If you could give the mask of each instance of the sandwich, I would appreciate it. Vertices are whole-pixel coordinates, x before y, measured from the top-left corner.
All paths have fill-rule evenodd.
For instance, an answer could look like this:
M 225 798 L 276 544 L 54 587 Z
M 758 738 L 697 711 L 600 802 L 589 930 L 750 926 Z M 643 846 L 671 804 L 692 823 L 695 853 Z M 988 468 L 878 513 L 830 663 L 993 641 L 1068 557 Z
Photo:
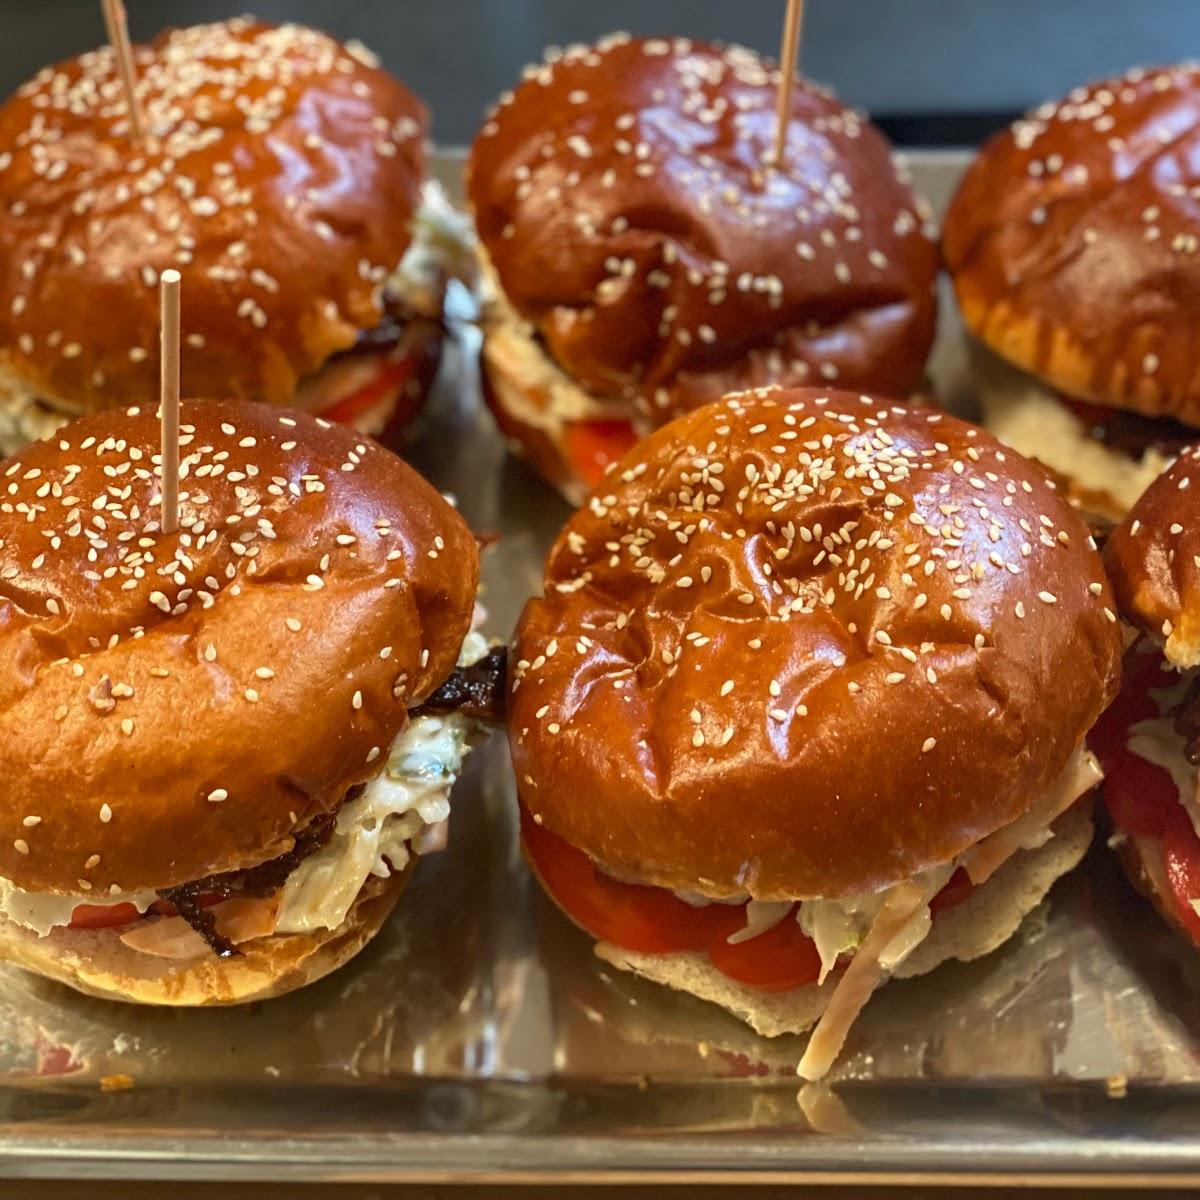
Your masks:
M 162 532 L 157 419 L 152 408 L 109 409 L 81 419 L 0 466 L 0 958 L 94 995 L 149 1005 L 228 1004 L 276 996 L 319 978 L 349 959 L 378 931 L 404 889 L 416 856 L 444 838 L 448 798 L 476 720 L 491 717 L 502 691 L 503 659 L 471 631 L 478 575 L 477 542 L 455 510 L 402 461 L 352 431 L 301 413 L 244 402 L 206 400 L 182 405 L 179 530 Z
M 885 978 L 925 973 L 947 959 L 975 959 L 1002 944 L 1092 841 L 1092 793 L 1101 773 L 1084 739 L 1117 690 L 1122 641 L 1100 559 L 1080 518 L 1036 467 L 981 430 L 952 417 L 841 392 L 786 388 L 738 394 L 680 417 L 643 441 L 613 469 L 566 526 L 546 560 L 543 594 L 527 603 L 510 652 L 509 727 L 526 857 L 552 900 L 597 942 L 596 954 L 613 965 L 724 1006 L 766 1036 L 814 1028 L 799 1072 L 813 1081 L 830 1069 L 856 1016 Z
M 1107 541 L 1104 555 L 1122 620 L 1128 624 L 1130 641 L 1120 695 L 1099 724 L 1092 744 L 1105 769 L 1104 795 L 1114 831 L 1111 841 L 1135 885 L 1146 894 L 1173 929 L 1200 947 L 1200 799 L 1198 795 L 1200 743 L 1200 534 L 1197 530 L 1195 497 L 1200 486 L 1200 447 L 1184 449 L 1172 466 L 1152 483 Z
M 0 107 L 0 451 L 8 452 L 78 415 L 157 400 L 158 281 L 164 269 L 179 269 L 188 301 L 188 333 L 182 349 L 182 394 L 232 397 L 300 408 L 375 434 L 398 431 L 419 409 L 436 369 L 441 348 L 445 227 L 423 198 L 425 110 L 364 48 L 296 25 L 273 26 L 240 19 L 169 31 L 134 51 L 144 135 L 135 139 L 113 51 L 106 47 L 44 69 Z
M 945 216 L 942 251 L 967 328 L 975 336 L 985 424 L 1009 444 L 1066 477 L 1072 497 L 1084 507 L 1118 521 L 1147 486 L 1197 434 L 1200 423 L 1200 379 L 1191 353 L 1200 275 L 1191 156 L 1194 119 L 1200 100 L 1200 74 L 1194 65 L 1135 71 L 1072 91 L 1062 101 L 1045 104 L 988 141 L 966 174 Z
M 925 203 L 916 196 L 880 130 L 827 92 L 805 81 L 796 82 L 783 161 L 773 163 L 779 69 L 749 50 L 691 40 L 619 36 L 553 53 L 494 108 L 474 141 L 468 164 L 468 194 L 477 229 L 485 288 L 482 359 L 485 394 L 502 432 L 539 473 L 576 504 L 633 442 L 674 417 L 740 389 L 774 383 L 872 389 L 903 398 L 919 385 L 935 331 L 937 262 Z

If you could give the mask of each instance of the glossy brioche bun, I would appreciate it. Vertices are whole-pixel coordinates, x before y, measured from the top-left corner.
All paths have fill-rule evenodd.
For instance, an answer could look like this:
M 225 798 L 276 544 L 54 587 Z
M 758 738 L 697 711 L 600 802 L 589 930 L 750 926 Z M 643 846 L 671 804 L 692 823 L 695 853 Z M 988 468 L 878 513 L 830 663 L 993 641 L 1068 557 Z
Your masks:
M 943 221 L 943 253 L 967 326 L 994 351 L 1070 396 L 1200 425 L 1200 361 L 1193 332 L 1200 306 L 1200 271 L 1190 164 L 1200 144 L 1200 67 L 1184 66 L 1136 71 L 1074 91 L 1064 101 L 1044 105 L 989 141 L 965 175 Z
M 1023 921 L 1045 898 L 1053 884 L 1081 861 L 1093 838 L 1092 805 L 1088 801 L 1074 806 L 1055 823 L 1055 836 L 1038 849 L 1018 852 L 989 879 L 958 905 L 937 914 L 929 934 L 895 971 L 896 978 L 909 978 L 928 973 L 949 960 L 970 961 L 991 953 L 1015 934 Z M 841 976 L 833 973 L 823 984 L 772 993 L 738 983 L 716 969 L 706 955 L 695 953 L 649 954 L 628 951 L 605 942 L 596 944 L 596 955 L 610 964 L 726 1008 L 761 1034 L 770 1037 L 807 1032 L 821 1017 Z
M 223 960 L 212 954 L 181 961 L 155 956 L 130 948 L 120 941 L 120 929 L 80 930 L 59 927 L 44 938 L 0 914 L 0 959 L 58 981 L 91 996 L 133 1003 L 186 1007 L 239 1004 L 279 996 L 319 980 L 355 956 L 379 930 L 404 891 L 411 869 L 385 879 L 370 878 L 338 929 L 299 934 L 276 935 L 241 944 L 239 956 Z
M 934 334 L 936 251 L 924 229 L 927 212 L 892 161 L 889 146 L 877 128 L 813 84 L 797 82 L 783 168 L 767 167 L 775 130 L 777 68 L 745 48 L 618 35 L 556 55 L 503 98 L 474 141 L 468 166 L 468 191 L 487 265 L 502 296 L 489 321 L 516 319 L 539 348 L 592 398 L 621 405 L 629 415 L 654 425 L 738 389 L 764 384 L 829 381 L 903 396 L 920 381 Z
M 161 534 L 155 459 L 160 428 L 152 410 L 96 413 L 0 465 L 0 512 L 5 514 L 0 560 L 0 876 L 28 891 L 104 894 L 175 885 L 265 861 L 291 848 L 292 832 L 338 804 L 350 787 L 374 774 L 413 708 L 450 674 L 470 625 L 478 575 L 477 544 L 463 521 L 432 487 L 396 457 L 341 427 L 248 402 L 200 401 L 182 405 L 181 532 Z
M 1186 448 L 1177 460 L 1152 483 L 1105 543 L 1104 559 L 1122 618 L 1162 643 L 1167 661 L 1180 668 L 1200 667 L 1200 521 L 1200 444 Z
M 134 51 L 147 136 L 133 144 L 113 53 L 106 47 L 44 70 L 0 108 L 0 377 L 75 414 L 157 397 L 158 277 L 166 267 L 182 271 L 182 394 L 231 396 L 288 404 L 299 381 L 380 321 L 379 290 L 406 250 L 424 168 L 424 109 L 365 51 L 296 25 L 270 26 L 242 19 L 167 32 Z
M 954 856 L 1022 814 L 1056 778 L 1117 689 L 1121 641 L 1102 567 L 1082 522 L 1036 468 L 982 431 L 944 414 L 892 406 L 846 393 L 788 390 L 734 396 L 675 421 L 633 449 L 567 524 L 547 559 L 543 597 L 529 601 L 516 631 L 509 711 L 510 740 L 521 800 L 534 818 L 621 878 L 718 897 L 746 894 L 758 899 L 831 898 L 880 890 Z

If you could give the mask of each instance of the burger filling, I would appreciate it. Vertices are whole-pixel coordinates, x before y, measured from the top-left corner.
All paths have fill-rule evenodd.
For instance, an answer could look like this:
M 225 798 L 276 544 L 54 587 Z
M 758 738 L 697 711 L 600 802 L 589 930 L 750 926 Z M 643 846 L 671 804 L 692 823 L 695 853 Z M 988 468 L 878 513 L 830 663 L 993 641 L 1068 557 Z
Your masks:
M 1142 865 L 1149 877 L 1146 881 L 1160 901 L 1168 905 L 1177 925 L 1200 945 L 1200 670 L 1176 671 L 1165 662 L 1159 646 L 1144 636 L 1127 653 L 1121 694 L 1095 727 L 1093 742 L 1105 769 L 1105 801 L 1115 829 L 1114 843 L 1133 840 L 1141 852 Z
M 985 386 L 982 390 L 984 425 L 1013 448 L 1075 482 L 1087 495 L 1108 498 L 1109 515 L 1118 517 L 1128 510 L 1154 479 L 1168 467 L 1183 446 L 1197 439 L 1197 432 L 1167 418 L 1154 418 L 1076 401 L 1046 386 L 1033 376 L 997 362 L 992 355 L 981 356 Z
M 336 812 L 321 815 L 297 834 L 289 852 L 255 867 L 214 875 L 173 888 L 125 893 L 98 903 L 88 897 L 25 891 L 0 878 L 0 911 L 9 919 L 43 937 L 57 928 L 113 929 L 132 948 L 166 958 L 193 958 L 210 950 L 223 957 L 235 955 L 239 943 L 274 934 L 311 933 L 341 926 L 366 883 L 402 872 L 414 854 L 440 848 L 444 843 L 450 793 L 479 719 L 495 719 L 503 689 L 503 650 L 490 649 L 480 634 L 472 632 L 465 641 L 457 670 L 398 734 L 379 773 L 349 794 Z
M 293 403 L 297 408 L 352 426 L 369 435 L 378 435 L 393 420 L 398 424 L 414 416 L 436 374 L 444 332 L 443 307 L 448 278 L 469 278 L 474 269 L 465 217 L 457 214 L 438 185 L 427 183 L 413 225 L 413 239 L 396 271 L 384 284 L 381 300 L 384 312 L 378 327 L 363 332 L 355 345 L 330 357 L 319 371 L 300 382 Z M 39 440 L 65 425 L 75 414 L 31 392 L 16 379 L 0 380 L 0 456 L 8 455 L 32 441 Z
M 955 858 L 879 893 L 833 899 L 758 901 L 746 896 L 716 899 L 614 878 L 584 854 L 522 812 L 523 841 L 532 866 L 555 902 L 578 924 L 597 939 L 640 954 L 701 953 L 718 972 L 746 987 L 778 993 L 822 983 L 835 969 L 842 972 L 801 1067 L 810 1078 L 819 1077 L 838 1052 L 849 1027 L 875 987 L 925 940 L 939 914 L 966 900 L 1016 853 L 1041 847 L 1054 835 L 1053 822 L 1103 778 L 1095 755 L 1080 746 L 1056 780 L 1017 821 L 987 837 Z
M 576 477 L 589 487 L 598 483 L 609 467 L 650 430 L 647 422 L 632 419 L 629 400 L 620 396 L 599 397 L 587 391 L 555 362 L 547 351 L 535 327 L 519 315 L 507 299 L 484 250 L 479 251 L 483 274 L 485 340 L 483 350 L 489 383 L 507 418 L 543 434 L 567 461 Z

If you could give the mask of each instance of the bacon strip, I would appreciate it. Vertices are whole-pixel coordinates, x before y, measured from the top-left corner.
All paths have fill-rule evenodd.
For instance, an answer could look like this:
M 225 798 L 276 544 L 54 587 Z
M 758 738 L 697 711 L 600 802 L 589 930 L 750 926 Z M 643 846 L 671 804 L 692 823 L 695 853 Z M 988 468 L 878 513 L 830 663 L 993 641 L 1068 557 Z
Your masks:
M 458 711 L 473 719 L 492 724 L 502 724 L 505 716 L 507 665 L 507 647 L 497 646 L 491 648 L 485 656 L 468 667 L 457 667 L 440 687 L 436 689 L 422 705 L 413 711 L 413 715 L 445 715 Z

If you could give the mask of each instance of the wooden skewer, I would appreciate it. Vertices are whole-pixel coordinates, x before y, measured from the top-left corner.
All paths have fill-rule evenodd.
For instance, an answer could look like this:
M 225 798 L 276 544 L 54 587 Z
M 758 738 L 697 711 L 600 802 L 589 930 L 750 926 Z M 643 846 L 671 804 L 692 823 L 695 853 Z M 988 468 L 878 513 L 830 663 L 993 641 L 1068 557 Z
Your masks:
M 126 96 L 132 136 L 136 141 L 143 136 L 144 122 L 136 94 L 137 78 L 123 0 L 101 0 L 109 41 L 115 53 Z
M 781 165 L 784 159 L 799 52 L 800 36 L 803 22 L 804 0 L 788 0 L 780 54 L 780 81 L 777 95 L 775 140 L 771 160 L 774 165 Z
M 162 510 L 161 527 L 163 534 L 173 534 L 178 530 L 179 522 L 180 328 L 180 272 L 169 268 L 162 273 L 160 283 L 161 329 L 161 371 L 160 410 L 161 438 L 160 485 Z

